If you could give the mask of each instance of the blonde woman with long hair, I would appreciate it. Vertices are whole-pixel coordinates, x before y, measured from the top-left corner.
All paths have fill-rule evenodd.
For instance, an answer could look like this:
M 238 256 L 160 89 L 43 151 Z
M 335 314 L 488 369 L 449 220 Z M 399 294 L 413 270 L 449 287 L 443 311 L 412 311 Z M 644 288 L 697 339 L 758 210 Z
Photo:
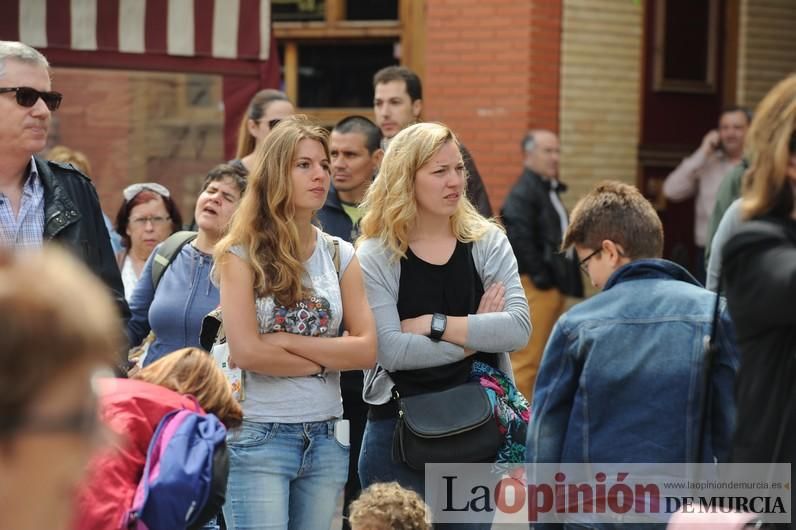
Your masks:
M 497 224 L 481 216 L 466 198 L 466 176 L 458 141 L 452 131 L 441 124 L 423 123 L 408 127 L 394 137 L 385 156 L 379 174 L 368 191 L 357 255 L 362 264 L 368 295 L 377 325 L 379 347 L 377 368 L 366 372 L 364 397 L 370 408 L 358 469 L 363 488 L 377 482 L 394 481 L 423 494 L 424 475 L 391 458 L 392 441 L 398 415 L 394 389 L 403 397 L 438 391 L 468 382 L 475 360 L 501 370 L 511 379 L 511 369 L 507 351 L 516 350 L 526 345 L 531 331 L 528 306 L 518 275 L 516 260 L 505 234 Z
M 747 137 L 748 147 L 753 156 L 750 168 L 744 176 L 744 189 L 740 205 L 743 221 L 725 245 L 722 254 L 723 283 L 742 356 L 736 384 L 737 424 L 732 450 L 732 459 L 737 462 L 796 462 L 796 393 L 793 388 L 796 375 L 796 314 L 792 305 L 796 294 L 796 165 L 796 73 L 777 83 L 759 104 Z
M 374 366 L 376 353 L 375 325 L 365 294 L 360 266 L 350 243 L 325 235 L 311 223 L 315 212 L 323 206 L 330 185 L 329 156 L 326 132 L 300 116 L 281 121 L 258 148 L 255 167 L 250 176 L 249 190 L 233 220 L 229 233 L 218 245 L 215 252 L 226 335 L 232 361 L 244 370 L 245 399 L 243 403 L 244 421 L 239 433 L 229 438 L 231 471 L 224 515 L 229 529 L 329 529 L 347 476 L 349 441 L 341 400 L 339 371 L 364 369 Z

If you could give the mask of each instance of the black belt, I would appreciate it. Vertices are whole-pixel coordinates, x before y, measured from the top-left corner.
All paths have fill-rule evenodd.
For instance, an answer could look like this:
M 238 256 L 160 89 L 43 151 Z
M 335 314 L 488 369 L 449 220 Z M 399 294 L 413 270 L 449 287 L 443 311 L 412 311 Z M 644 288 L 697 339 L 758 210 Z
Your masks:
M 398 418 L 399 414 L 399 409 L 397 401 L 392 399 L 383 405 L 369 405 L 367 418 L 370 420 L 381 420 Z

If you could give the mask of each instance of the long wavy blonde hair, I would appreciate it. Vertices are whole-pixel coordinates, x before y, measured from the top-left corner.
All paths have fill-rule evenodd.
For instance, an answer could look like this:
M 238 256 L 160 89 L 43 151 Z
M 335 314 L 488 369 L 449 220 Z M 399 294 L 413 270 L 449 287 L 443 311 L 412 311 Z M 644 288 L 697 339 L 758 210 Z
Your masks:
M 796 74 L 792 74 L 777 84 L 763 99 L 757 109 L 746 139 L 747 147 L 752 159 L 750 167 L 744 177 L 744 188 L 742 204 L 743 217 L 747 219 L 770 213 L 781 216 L 789 216 L 794 206 L 794 194 L 787 176 L 787 170 L 790 157 L 794 154 L 790 147 L 796 126 Z
M 415 195 L 415 180 L 418 170 L 428 163 L 449 141 L 459 149 L 459 141 L 451 130 L 443 124 L 426 122 L 413 125 L 401 131 L 392 139 L 382 162 L 378 176 L 370 186 L 363 203 L 366 212 L 361 221 L 361 234 L 360 241 L 371 238 L 378 238 L 393 254 L 394 260 L 405 257 L 409 242 L 409 233 L 414 228 L 417 216 L 417 203 Z M 498 226 L 494 221 L 483 218 L 464 195 L 460 199 L 456 210 L 449 220 L 456 239 L 466 243 L 478 240 L 493 227 Z
M 246 252 L 248 261 L 254 272 L 254 291 L 259 296 L 273 295 L 280 304 L 289 305 L 304 297 L 305 288 L 302 281 L 305 270 L 299 254 L 299 234 L 295 219 L 292 172 L 299 142 L 307 138 L 321 144 L 328 159 L 328 134 L 324 129 L 314 124 L 305 115 L 294 115 L 280 122 L 257 149 L 255 163 L 249 178 L 248 189 L 232 219 L 228 233 L 214 248 L 215 263 L 223 263 L 232 247 L 240 244 Z

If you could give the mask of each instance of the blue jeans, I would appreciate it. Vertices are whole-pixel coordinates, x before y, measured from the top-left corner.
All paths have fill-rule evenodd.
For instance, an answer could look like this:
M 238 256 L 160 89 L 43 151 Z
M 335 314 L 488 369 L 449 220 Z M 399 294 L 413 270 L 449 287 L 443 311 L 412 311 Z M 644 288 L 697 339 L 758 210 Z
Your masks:
M 334 437 L 334 420 L 296 424 L 258 423 L 244 420 L 240 429 L 228 435 L 230 470 L 226 502 L 223 511 L 228 530 L 305 529 L 329 529 L 337 508 L 337 503 L 347 479 L 349 447 L 341 445 Z
M 393 433 L 398 419 L 386 419 L 374 420 L 368 419 L 366 425 L 358 464 L 360 481 L 363 489 L 374 483 L 396 481 L 405 488 L 413 490 L 425 498 L 425 477 L 424 472 L 413 470 L 403 463 L 393 461 L 392 456 Z M 435 529 L 447 528 L 466 529 L 491 529 L 491 523 L 472 523 L 470 524 L 434 524 Z

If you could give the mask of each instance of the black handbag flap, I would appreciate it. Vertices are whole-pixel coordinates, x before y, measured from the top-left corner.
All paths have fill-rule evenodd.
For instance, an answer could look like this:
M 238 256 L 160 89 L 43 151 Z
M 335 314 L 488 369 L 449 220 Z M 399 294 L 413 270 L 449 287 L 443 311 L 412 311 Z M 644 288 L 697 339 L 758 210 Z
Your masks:
M 400 399 L 400 414 L 407 427 L 417 436 L 427 438 L 436 438 L 468 431 L 483 425 L 487 421 L 493 421 L 491 402 L 482 386 L 478 383 L 467 383 L 439 392 L 427 393 Z

